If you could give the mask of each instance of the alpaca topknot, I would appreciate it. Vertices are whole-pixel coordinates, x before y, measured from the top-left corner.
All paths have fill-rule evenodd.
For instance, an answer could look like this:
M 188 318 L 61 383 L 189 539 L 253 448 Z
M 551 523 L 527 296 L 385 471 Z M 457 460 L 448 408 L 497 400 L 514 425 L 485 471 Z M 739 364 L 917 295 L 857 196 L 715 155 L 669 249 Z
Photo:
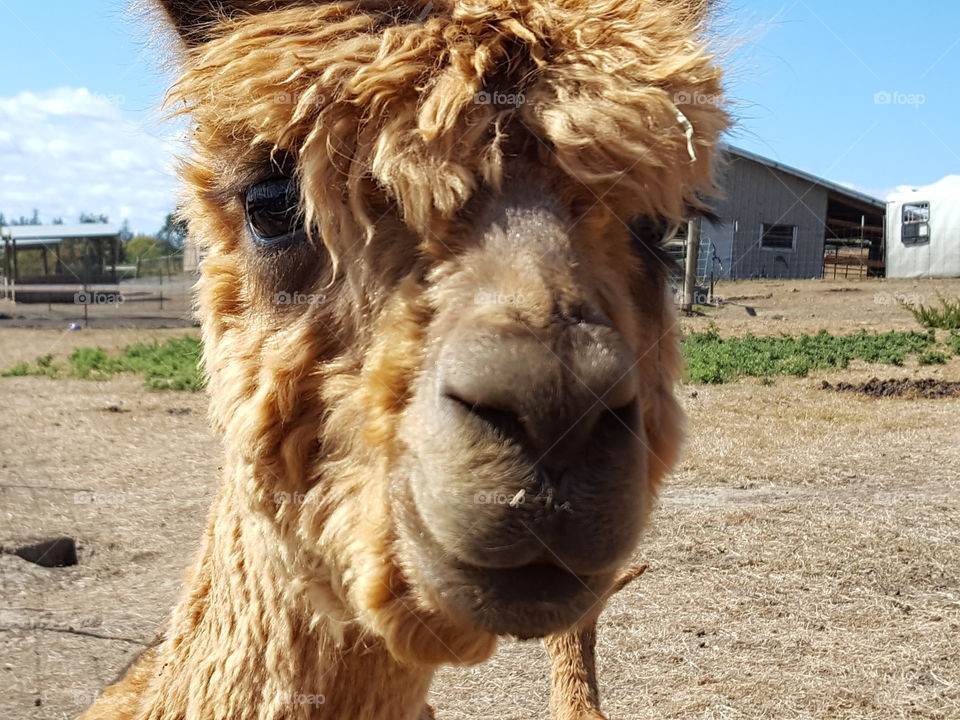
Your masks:
M 400 7 L 380 0 L 341 3 L 296 5 L 262 15 L 227 17 L 211 32 L 211 40 L 188 51 L 185 72 L 169 99 L 196 119 L 197 165 L 210 172 L 224 147 L 243 141 L 253 156 L 281 149 L 296 154 L 307 217 L 335 258 L 359 236 L 373 237 L 379 207 L 392 202 L 410 228 L 427 237 L 439 222 L 453 217 L 480 185 L 500 186 L 506 155 L 521 146 L 572 178 L 623 218 L 646 213 L 678 222 L 714 188 L 711 173 L 714 145 L 729 120 L 718 102 L 689 102 L 689 98 L 721 98 L 720 74 L 702 40 L 705 3 L 604 0 L 448 0 Z M 688 146 L 688 128 L 678 120 L 678 108 L 691 125 L 693 154 Z

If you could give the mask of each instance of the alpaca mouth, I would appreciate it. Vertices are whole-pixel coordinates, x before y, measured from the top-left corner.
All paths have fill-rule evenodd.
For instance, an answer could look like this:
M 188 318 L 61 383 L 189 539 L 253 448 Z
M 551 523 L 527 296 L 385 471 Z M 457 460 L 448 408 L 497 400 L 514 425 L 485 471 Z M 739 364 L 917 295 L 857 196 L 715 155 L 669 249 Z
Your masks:
M 590 573 L 572 569 L 547 551 L 528 558 L 518 558 L 518 564 L 481 565 L 443 548 L 422 527 L 406 536 L 405 549 L 416 561 L 408 565 L 413 571 L 412 579 L 434 607 L 464 625 L 498 635 L 507 635 L 525 639 L 538 638 L 573 627 L 603 604 L 601 600 L 613 579 L 613 570 L 605 569 Z
M 590 576 L 577 574 L 567 569 L 551 563 L 543 562 L 536 562 L 512 568 L 499 568 L 495 569 L 464 565 L 464 572 L 484 581 L 476 584 L 481 585 L 495 586 L 505 602 L 514 603 L 553 603 L 588 590 Z
M 494 475 L 499 468 L 474 466 L 468 470 L 448 466 L 426 467 L 416 458 L 408 455 L 404 472 L 398 472 L 393 485 L 398 533 L 398 550 L 409 579 L 429 605 L 465 627 L 528 640 L 571 629 L 599 609 L 617 571 L 635 547 L 645 510 L 643 477 L 632 468 L 608 467 L 596 462 L 594 473 L 569 473 L 569 487 L 558 486 L 555 501 L 546 503 L 520 453 L 513 465 L 515 475 Z M 495 487 L 497 482 L 501 488 L 520 486 L 526 492 L 473 490 L 479 486 Z
M 469 590 L 458 597 L 448 596 L 447 600 L 452 606 L 467 610 L 470 620 L 479 627 L 499 635 L 511 635 L 523 639 L 541 637 L 576 625 L 602 604 L 601 598 L 609 580 L 608 575 L 580 575 L 553 563 L 537 562 L 512 568 L 491 569 L 459 564 L 458 571 Z M 469 604 L 463 608 L 464 600 Z

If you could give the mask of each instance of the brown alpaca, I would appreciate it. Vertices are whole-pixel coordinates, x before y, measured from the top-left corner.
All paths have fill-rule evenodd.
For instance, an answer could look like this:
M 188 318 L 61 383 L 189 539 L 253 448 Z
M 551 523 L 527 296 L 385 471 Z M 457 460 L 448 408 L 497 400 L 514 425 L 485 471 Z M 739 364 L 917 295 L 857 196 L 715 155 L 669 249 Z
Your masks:
M 194 119 L 194 157 L 183 166 L 191 236 L 207 250 L 198 291 L 213 423 L 224 439 L 223 479 L 201 548 L 164 638 L 83 716 L 88 720 L 307 720 L 414 720 L 429 713 L 424 703 L 434 669 L 442 663 L 477 663 L 491 655 L 499 636 L 546 637 L 554 664 L 554 713 L 566 719 L 598 717 L 591 636 L 597 615 L 633 550 L 661 479 L 676 458 L 683 418 L 671 390 L 681 366 L 656 229 L 681 220 L 711 189 L 714 148 L 727 119 L 715 102 L 681 103 L 684 98 L 719 98 L 720 75 L 699 39 L 706 9 L 700 0 L 472 0 L 313 2 L 306 0 L 164 0 L 160 5 L 184 43 L 183 73 L 171 101 Z

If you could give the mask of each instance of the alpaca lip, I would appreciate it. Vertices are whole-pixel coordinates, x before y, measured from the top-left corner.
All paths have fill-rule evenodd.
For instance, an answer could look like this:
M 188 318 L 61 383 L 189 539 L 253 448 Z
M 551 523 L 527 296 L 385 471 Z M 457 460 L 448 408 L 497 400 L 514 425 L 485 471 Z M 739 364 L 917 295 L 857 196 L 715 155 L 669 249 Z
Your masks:
M 463 566 L 467 574 L 475 574 L 483 577 L 489 585 L 504 585 L 499 590 L 506 600 L 525 602 L 554 602 L 562 599 L 563 595 L 589 591 L 589 583 L 590 576 L 577 574 L 558 565 L 544 562 L 536 562 L 512 568 L 501 568 L 491 569 L 468 565 Z
M 482 480 L 466 473 L 459 503 L 431 505 L 436 498 L 444 499 L 449 476 L 442 476 L 445 466 L 424 464 L 422 455 L 410 455 L 404 467 L 398 467 L 391 486 L 398 525 L 398 553 L 413 585 L 431 608 L 469 629 L 526 639 L 542 637 L 571 628 L 598 608 L 617 570 L 635 545 L 634 536 L 642 513 L 622 515 L 623 500 L 597 502 L 597 492 L 566 509 L 546 508 L 527 496 L 513 508 L 508 502 L 516 497 L 515 484 L 496 478 L 501 485 L 512 489 L 478 500 L 476 492 L 469 492 Z M 623 477 L 624 498 L 640 484 Z M 523 458 L 514 463 L 523 473 Z M 430 482 L 440 475 L 444 482 Z
M 433 608 L 469 628 L 527 639 L 545 636 L 572 627 L 599 606 L 616 570 L 608 567 L 583 569 L 563 562 L 539 541 L 536 548 L 515 547 L 512 553 L 514 563 L 479 564 L 439 542 L 430 524 L 419 511 L 413 499 L 411 475 L 398 475 L 392 487 L 397 503 L 399 527 L 398 548 L 411 582 Z
M 500 635 L 510 635 L 525 639 L 540 637 L 568 628 L 576 624 L 600 603 L 605 578 L 575 574 L 557 565 L 546 563 L 534 563 L 514 568 L 490 570 L 461 564 L 459 568 L 463 580 L 471 585 L 476 599 L 469 611 L 472 620 L 481 627 Z

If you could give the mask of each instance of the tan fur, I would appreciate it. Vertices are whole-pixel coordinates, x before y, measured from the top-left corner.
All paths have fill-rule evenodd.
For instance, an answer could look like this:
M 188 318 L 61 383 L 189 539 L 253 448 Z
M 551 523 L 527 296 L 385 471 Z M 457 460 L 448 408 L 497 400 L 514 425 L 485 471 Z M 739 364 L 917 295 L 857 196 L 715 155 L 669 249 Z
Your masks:
M 475 287 L 521 290 L 525 305 L 509 310 L 470 310 L 492 329 L 514 321 L 537 332 L 548 327 L 555 302 L 593 305 L 607 315 L 633 355 L 640 395 L 643 498 L 634 513 L 645 514 L 680 445 L 682 416 L 671 389 L 680 371 L 677 331 L 657 261 L 631 254 L 625 222 L 639 213 L 677 223 L 711 191 L 714 146 L 728 119 L 714 102 L 677 106 L 677 97 L 720 97 L 720 75 L 701 42 L 704 4 L 693 0 L 488 0 L 458 0 L 406 5 L 364 0 L 357 2 L 164 3 L 186 41 L 183 76 L 171 95 L 171 104 L 194 118 L 194 156 L 183 168 L 191 236 L 207 250 L 198 293 L 213 425 L 225 438 L 223 480 L 204 541 L 164 640 L 83 716 L 86 720 L 415 719 L 428 712 L 423 701 L 436 665 L 484 661 L 495 649 L 496 636 L 443 608 L 421 579 L 430 575 L 405 548 L 397 520 L 406 501 L 397 483 L 408 449 L 417 379 L 429 368 L 428 348 L 454 327 Z M 553 193 L 571 217 L 566 259 L 553 270 L 532 254 L 514 268 L 480 254 L 470 227 L 471 206 L 529 175 Z M 242 192 L 285 154 L 295 165 L 313 245 L 272 265 L 257 255 L 245 233 Z M 552 645 L 557 718 L 573 718 L 571 707 L 596 709 L 590 624 Z M 477 92 L 523 93 L 524 101 L 510 108 L 475 102 Z M 303 293 L 310 301 L 277 305 L 280 291 Z M 693 160 L 678 108 L 693 127 Z M 602 608 L 602 587 L 589 623 Z
M 596 660 L 597 618 L 593 617 L 580 626 L 566 633 L 550 636 L 544 640 L 552 668 L 550 713 L 555 720 L 606 720 L 600 709 L 600 694 L 598 685 Z M 604 600 L 618 592 L 645 572 L 648 566 L 632 566 L 622 573 Z

